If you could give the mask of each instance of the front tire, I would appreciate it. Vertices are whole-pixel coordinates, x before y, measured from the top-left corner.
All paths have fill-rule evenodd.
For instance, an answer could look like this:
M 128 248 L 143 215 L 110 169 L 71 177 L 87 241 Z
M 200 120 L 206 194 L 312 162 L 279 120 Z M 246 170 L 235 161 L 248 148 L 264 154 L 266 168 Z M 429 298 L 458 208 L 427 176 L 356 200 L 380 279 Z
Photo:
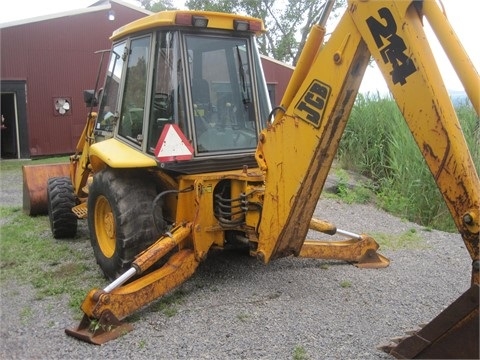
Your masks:
M 48 179 L 47 186 L 48 213 L 52 234 L 55 239 L 72 238 L 76 235 L 78 219 L 76 215 L 72 212 L 72 208 L 76 205 L 76 199 L 72 183 L 70 177 L 56 177 Z
M 106 277 L 113 280 L 129 269 L 135 256 L 152 244 L 158 238 L 160 233 L 155 227 L 152 209 L 152 203 L 156 195 L 155 184 L 146 172 L 133 170 L 105 169 L 96 174 L 90 187 L 88 199 L 88 220 L 91 243 L 96 260 Z

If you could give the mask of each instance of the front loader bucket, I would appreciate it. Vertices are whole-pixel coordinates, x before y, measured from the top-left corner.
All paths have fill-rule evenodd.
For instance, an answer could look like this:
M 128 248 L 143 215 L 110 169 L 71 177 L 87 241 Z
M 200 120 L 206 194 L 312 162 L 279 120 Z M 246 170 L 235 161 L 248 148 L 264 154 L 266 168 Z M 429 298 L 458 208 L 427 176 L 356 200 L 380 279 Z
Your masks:
M 70 175 L 70 163 L 60 163 L 57 164 L 27 165 L 22 167 L 23 177 L 23 209 L 25 213 L 32 216 L 35 215 L 43 215 L 48 213 L 47 186 L 48 179 L 52 177 L 62 177 Z
M 399 359 L 412 359 L 416 358 L 427 359 L 480 359 L 479 338 L 479 285 L 475 284 L 428 324 L 408 337 L 394 341 L 398 344 L 391 344 L 380 347 L 382 350 Z

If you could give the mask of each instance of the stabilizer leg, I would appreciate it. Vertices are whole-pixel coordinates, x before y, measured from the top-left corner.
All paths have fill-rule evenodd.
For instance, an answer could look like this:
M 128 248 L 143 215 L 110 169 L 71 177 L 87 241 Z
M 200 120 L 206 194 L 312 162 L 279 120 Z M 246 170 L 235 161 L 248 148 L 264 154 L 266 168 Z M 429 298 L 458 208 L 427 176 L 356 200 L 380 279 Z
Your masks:
M 108 293 L 102 290 L 91 290 L 82 304 L 82 309 L 85 314 L 79 326 L 75 329 L 65 329 L 68 335 L 93 344 L 101 344 L 114 339 L 133 329 L 130 324 L 123 324 L 119 321 L 137 310 L 164 295 L 187 280 L 195 271 L 199 263 L 195 258 L 193 250 L 184 249 L 173 255 L 168 262 L 159 269 L 123 286 L 119 287 Z
M 196 258 L 194 250 L 186 248 L 181 249 L 174 253 L 162 267 L 149 273 L 144 272 L 180 245 L 190 234 L 191 228 L 188 224 L 178 226 L 169 233 L 162 236 L 146 250 L 137 256 L 130 269 L 102 290 L 98 289 L 91 290 L 84 300 L 81 307 L 84 313 L 84 317 L 76 329 L 65 329 L 66 333 L 81 340 L 95 344 L 100 344 L 118 337 L 133 329 L 131 325 L 119 323 L 120 321 L 137 310 L 169 292 L 192 276 L 198 266 L 199 262 Z M 135 280 L 127 283 L 134 275 L 142 275 Z
M 312 219 L 310 225 L 310 229 L 331 235 L 340 234 L 350 238 L 346 240 L 334 241 L 327 241 L 305 240 L 298 256 L 307 258 L 328 259 L 341 260 L 351 262 L 356 266 L 362 268 L 386 268 L 390 263 L 389 259 L 377 252 L 379 245 L 372 237 L 365 235 L 361 235 L 338 229 L 333 224 L 317 219 Z

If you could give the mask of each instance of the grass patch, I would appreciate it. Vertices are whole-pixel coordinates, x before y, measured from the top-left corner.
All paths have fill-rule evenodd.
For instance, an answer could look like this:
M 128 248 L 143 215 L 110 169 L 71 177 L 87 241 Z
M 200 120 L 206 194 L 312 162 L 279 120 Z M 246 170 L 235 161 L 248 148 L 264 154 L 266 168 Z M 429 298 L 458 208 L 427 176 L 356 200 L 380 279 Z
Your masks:
M 60 156 L 58 157 L 53 157 L 33 159 L 32 160 L 28 159 L 20 160 L 10 160 L 6 161 L 4 160 L 0 161 L 0 169 L 2 172 L 5 171 L 16 170 L 21 169 L 22 166 L 27 165 L 53 164 L 58 163 L 68 163 L 70 156 Z
M 356 203 L 365 204 L 371 202 L 373 198 L 373 192 L 370 190 L 369 185 L 360 181 L 356 181 L 356 183 L 353 187 L 350 183 L 350 177 L 348 173 L 343 169 L 336 169 L 335 173 L 338 179 L 337 190 L 335 196 L 339 198 L 344 202 L 351 204 Z
M 372 236 L 378 243 L 382 249 L 398 250 L 403 249 L 414 249 L 419 250 L 428 248 L 423 239 L 416 229 L 412 228 L 399 235 L 380 233 L 372 234 Z
M 242 322 L 246 322 L 249 318 L 249 315 L 245 313 L 244 313 L 237 314 L 236 318 Z
M 73 242 L 54 240 L 51 235 L 49 220 L 47 216 L 31 217 L 23 213 L 18 207 L 0 207 L 0 214 L 3 219 L 7 219 L 0 228 L 1 239 L 0 244 L 0 286 L 13 279 L 22 284 L 30 284 L 36 289 L 36 299 L 42 299 L 46 297 L 67 295 L 69 299 L 69 306 L 79 311 L 79 306 L 91 288 L 105 282 L 98 271 L 89 267 L 95 261 L 76 249 Z
M 33 311 L 31 307 L 29 306 L 24 308 L 23 308 L 20 313 L 20 317 L 22 325 L 27 325 L 33 315 Z
M 309 358 L 309 357 L 306 351 L 303 346 L 299 346 L 298 344 L 293 350 L 293 360 L 308 360 Z
M 352 284 L 351 282 L 347 280 L 344 280 L 340 282 L 340 286 L 343 288 L 349 288 L 353 285 Z

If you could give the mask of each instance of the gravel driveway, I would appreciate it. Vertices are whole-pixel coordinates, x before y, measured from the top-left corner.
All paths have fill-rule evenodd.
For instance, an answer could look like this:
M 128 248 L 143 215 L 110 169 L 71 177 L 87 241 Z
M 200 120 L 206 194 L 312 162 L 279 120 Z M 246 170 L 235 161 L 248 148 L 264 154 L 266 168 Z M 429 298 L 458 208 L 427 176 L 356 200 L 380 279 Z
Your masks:
M 338 228 L 355 232 L 399 234 L 415 229 L 423 239 L 422 247 L 406 250 L 381 250 L 392 262 L 387 269 L 375 270 L 360 269 L 342 262 L 293 258 L 280 259 L 266 265 L 242 253 L 230 252 L 213 252 L 199 268 L 195 275 L 181 287 L 184 297 L 177 307 L 179 312 L 170 317 L 147 306 L 132 318 L 134 330 L 120 338 L 100 346 L 87 344 L 65 335 L 64 328 L 78 325 L 78 320 L 74 319 L 66 297 L 48 297 L 37 301 L 34 288 L 12 282 L 1 287 L 1 339 L 0 358 L 6 359 L 391 359 L 387 355 L 376 349 L 377 345 L 429 321 L 470 286 L 470 259 L 459 235 L 435 231 L 426 231 L 421 227 L 394 217 L 368 205 L 349 205 L 332 199 L 321 199 L 315 216 L 334 222 Z M 21 206 L 22 196 L 21 173 L 9 179 L 1 178 L 1 192 L 0 203 Z M 83 240 L 76 246 L 89 250 L 87 224 L 81 223 L 79 230 Z M 32 310 L 30 316 L 22 321 L 21 311 L 27 307 Z

